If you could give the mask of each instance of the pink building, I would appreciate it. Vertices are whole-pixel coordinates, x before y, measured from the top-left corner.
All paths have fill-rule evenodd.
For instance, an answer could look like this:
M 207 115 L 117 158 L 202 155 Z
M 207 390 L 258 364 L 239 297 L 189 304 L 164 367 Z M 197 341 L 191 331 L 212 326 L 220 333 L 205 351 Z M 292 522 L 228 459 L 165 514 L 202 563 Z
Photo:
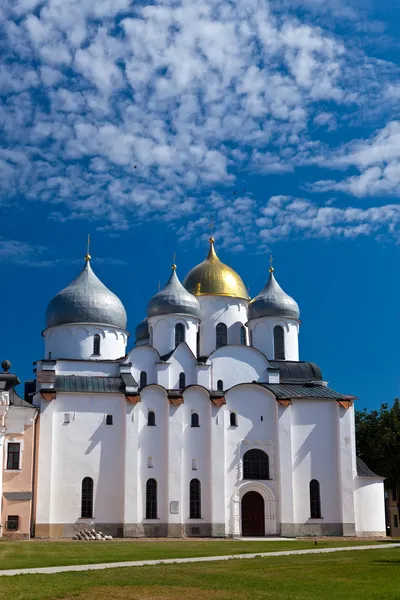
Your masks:
M 0 536 L 18 539 L 30 537 L 32 522 L 33 481 L 35 430 L 37 411 L 33 406 L 21 398 L 14 389 L 20 382 L 16 375 L 9 373 L 11 365 L 8 361 L 3 361 L 2 365 L 4 372 L 0 374 L 0 513 L 1 517 L 0 526 Z

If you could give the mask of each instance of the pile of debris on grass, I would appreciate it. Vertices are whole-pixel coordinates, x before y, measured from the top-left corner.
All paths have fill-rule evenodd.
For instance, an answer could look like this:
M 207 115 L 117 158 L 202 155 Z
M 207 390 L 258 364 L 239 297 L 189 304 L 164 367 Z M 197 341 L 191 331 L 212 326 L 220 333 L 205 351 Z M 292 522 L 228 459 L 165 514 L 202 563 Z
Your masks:
M 86 529 L 82 531 L 77 533 L 75 537 L 72 539 L 77 540 L 97 540 L 104 541 L 111 540 L 114 538 L 110 535 L 106 535 L 103 533 L 94 529 Z

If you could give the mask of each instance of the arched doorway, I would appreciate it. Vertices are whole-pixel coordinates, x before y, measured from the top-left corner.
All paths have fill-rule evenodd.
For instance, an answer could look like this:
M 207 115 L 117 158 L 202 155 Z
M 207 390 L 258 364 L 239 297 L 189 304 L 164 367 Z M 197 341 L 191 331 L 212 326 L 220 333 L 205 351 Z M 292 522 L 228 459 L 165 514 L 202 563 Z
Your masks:
M 242 536 L 265 536 L 265 513 L 264 500 L 260 493 L 253 491 L 249 491 L 243 496 L 241 506 Z

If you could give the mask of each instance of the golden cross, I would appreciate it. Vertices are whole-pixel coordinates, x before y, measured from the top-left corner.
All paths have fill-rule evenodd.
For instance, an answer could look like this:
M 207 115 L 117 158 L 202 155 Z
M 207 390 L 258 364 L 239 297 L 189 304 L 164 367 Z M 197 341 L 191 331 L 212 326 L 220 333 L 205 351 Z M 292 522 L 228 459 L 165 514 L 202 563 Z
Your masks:
M 269 270 L 271 273 L 274 272 L 273 261 L 273 256 L 274 255 L 270 254 L 270 260 L 269 258 L 270 266 Z
M 87 245 L 87 252 L 85 258 L 86 261 L 90 261 L 91 260 L 90 251 L 90 234 L 88 234 Z

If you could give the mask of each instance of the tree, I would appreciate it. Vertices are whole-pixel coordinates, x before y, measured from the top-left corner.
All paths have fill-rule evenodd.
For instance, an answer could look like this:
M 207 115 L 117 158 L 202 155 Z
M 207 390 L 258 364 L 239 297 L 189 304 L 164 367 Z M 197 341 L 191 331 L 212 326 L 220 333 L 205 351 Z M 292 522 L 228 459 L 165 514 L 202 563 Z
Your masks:
M 356 411 L 355 421 L 356 425 L 356 432 L 357 454 L 373 471 L 385 478 L 385 487 L 395 492 L 397 507 L 400 515 L 400 400 L 396 398 L 391 408 L 386 404 L 382 404 L 379 410 L 369 412 L 365 409 L 361 411 Z

